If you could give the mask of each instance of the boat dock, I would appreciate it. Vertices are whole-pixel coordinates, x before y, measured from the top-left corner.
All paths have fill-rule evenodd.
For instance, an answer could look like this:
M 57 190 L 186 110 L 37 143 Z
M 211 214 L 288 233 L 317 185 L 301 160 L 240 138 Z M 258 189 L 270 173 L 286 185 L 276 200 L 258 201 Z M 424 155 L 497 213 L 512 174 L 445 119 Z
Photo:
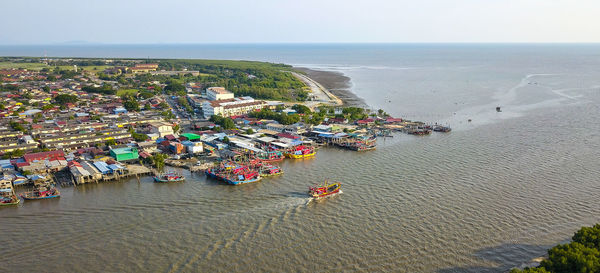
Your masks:
M 94 183 L 112 181 L 116 181 L 131 177 L 140 177 L 144 175 L 153 175 L 153 171 L 149 168 L 141 165 L 129 164 L 122 168 L 110 171 L 106 171 L 98 169 L 93 169 L 88 167 L 82 170 L 77 168 L 70 170 L 72 171 L 57 172 L 55 175 L 55 181 L 62 186 L 74 186 L 89 183 Z

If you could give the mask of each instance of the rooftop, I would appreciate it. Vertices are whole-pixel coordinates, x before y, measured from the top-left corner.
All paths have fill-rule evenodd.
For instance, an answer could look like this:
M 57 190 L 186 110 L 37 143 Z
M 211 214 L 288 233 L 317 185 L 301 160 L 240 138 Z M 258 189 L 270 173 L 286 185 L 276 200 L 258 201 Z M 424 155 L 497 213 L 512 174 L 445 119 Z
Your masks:
M 206 91 L 211 91 L 218 94 L 228 94 L 233 93 L 227 90 L 223 87 L 210 87 L 206 89 L 208 90 Z
M 125 147 L 123 148 L 119 148 L 111 149 L 111 151 L 115 154 L 124 154 L 134 152 L 134 148 L 129 147 Z

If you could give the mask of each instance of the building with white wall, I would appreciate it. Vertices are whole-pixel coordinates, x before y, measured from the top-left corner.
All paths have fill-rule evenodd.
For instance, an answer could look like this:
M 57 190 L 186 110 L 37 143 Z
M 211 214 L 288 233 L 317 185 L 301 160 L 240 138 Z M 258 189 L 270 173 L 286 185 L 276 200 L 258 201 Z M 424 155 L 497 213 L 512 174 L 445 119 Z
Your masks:
M 204 102 L 202 107 L 205 118 L 208 118 L 213 115 L 220 115 L 224 117 L 243 115 L 255 110 L 259 110 L 267 106 L 267 102 L 259 100 L 255 100 L 250 97 L 241 97 L 239 98 L 234 98 L 222 100 L 208 101 Z
M 233 99 L 234 98 L 234 94 L 223 87 L 210 87 L 206 89 L 206 95 L 208 99 L 212 101 L 221 100 Z

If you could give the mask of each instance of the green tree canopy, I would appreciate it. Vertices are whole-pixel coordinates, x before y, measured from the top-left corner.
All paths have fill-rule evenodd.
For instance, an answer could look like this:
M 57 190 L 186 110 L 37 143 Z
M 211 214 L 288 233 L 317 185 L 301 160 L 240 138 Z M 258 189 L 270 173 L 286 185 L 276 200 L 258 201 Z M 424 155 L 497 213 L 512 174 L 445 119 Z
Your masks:
M 73 95 L 63 94 L 59 94 L 61 95 L 57 95 L 54 99 L 55 102 L 60 105 L 65 105 L 68 103 L 74 103 L 78 101 L 78 100 L 77 96 Z
M 299 104 L 295 104 L 297 105 L 292 106 L 292 109 L 296 111 L 297 113 L 302 114 L 310 114 L 311 112 L 310 108 L 304 105 Z
M 549 255 L 549 258 L 541 262 L 541 267 L 543 267 L 551 272 L 558 273 L 589 273 L 600 272 L 600 251 L 597 249 L 587 247 L 577 242 L 572 242 L 572 243 L 561 245 L 554 247 L 548 251 Z
M 583 227 L 575 233 L 575 234 L 572 238 L 574 242 L 577 242 L 587 247 L 592 248 L 600 249 L 600 224 L 597 224 L 592 227 Z
M 220 126 L 224 129 L 235 129 L 238 127 L 236 127 L 234 122 L 231 118 L 227 117 L 223 117 L 219 115 L 212 115 L 209 120 Z

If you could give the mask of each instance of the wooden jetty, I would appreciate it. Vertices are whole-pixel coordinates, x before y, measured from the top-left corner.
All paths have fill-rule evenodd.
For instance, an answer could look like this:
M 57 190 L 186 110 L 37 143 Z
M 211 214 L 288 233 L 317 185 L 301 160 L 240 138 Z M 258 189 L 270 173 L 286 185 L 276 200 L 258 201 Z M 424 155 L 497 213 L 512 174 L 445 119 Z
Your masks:
M 110 173 L 101 174 L 103 173 L 97 173 L 84 176 L 79 174 L 75 174 L 68 172 L 70 177 L 68 178 L 62 175 L 61 180 L 62 181 L 61 186 L 77 185 L 81 184 L 90 183 L 94 183 L 112 181 L 119 181 L 119 180 L 131 177 L 136 177 L 139 179 L 140 176 L 147 175 L 153 175 L 153 171 L 145 166 L 130 164 L 132 165 L 127 165 L 124 169 Z M 70 178 L 71 182 L 67 183 Z

